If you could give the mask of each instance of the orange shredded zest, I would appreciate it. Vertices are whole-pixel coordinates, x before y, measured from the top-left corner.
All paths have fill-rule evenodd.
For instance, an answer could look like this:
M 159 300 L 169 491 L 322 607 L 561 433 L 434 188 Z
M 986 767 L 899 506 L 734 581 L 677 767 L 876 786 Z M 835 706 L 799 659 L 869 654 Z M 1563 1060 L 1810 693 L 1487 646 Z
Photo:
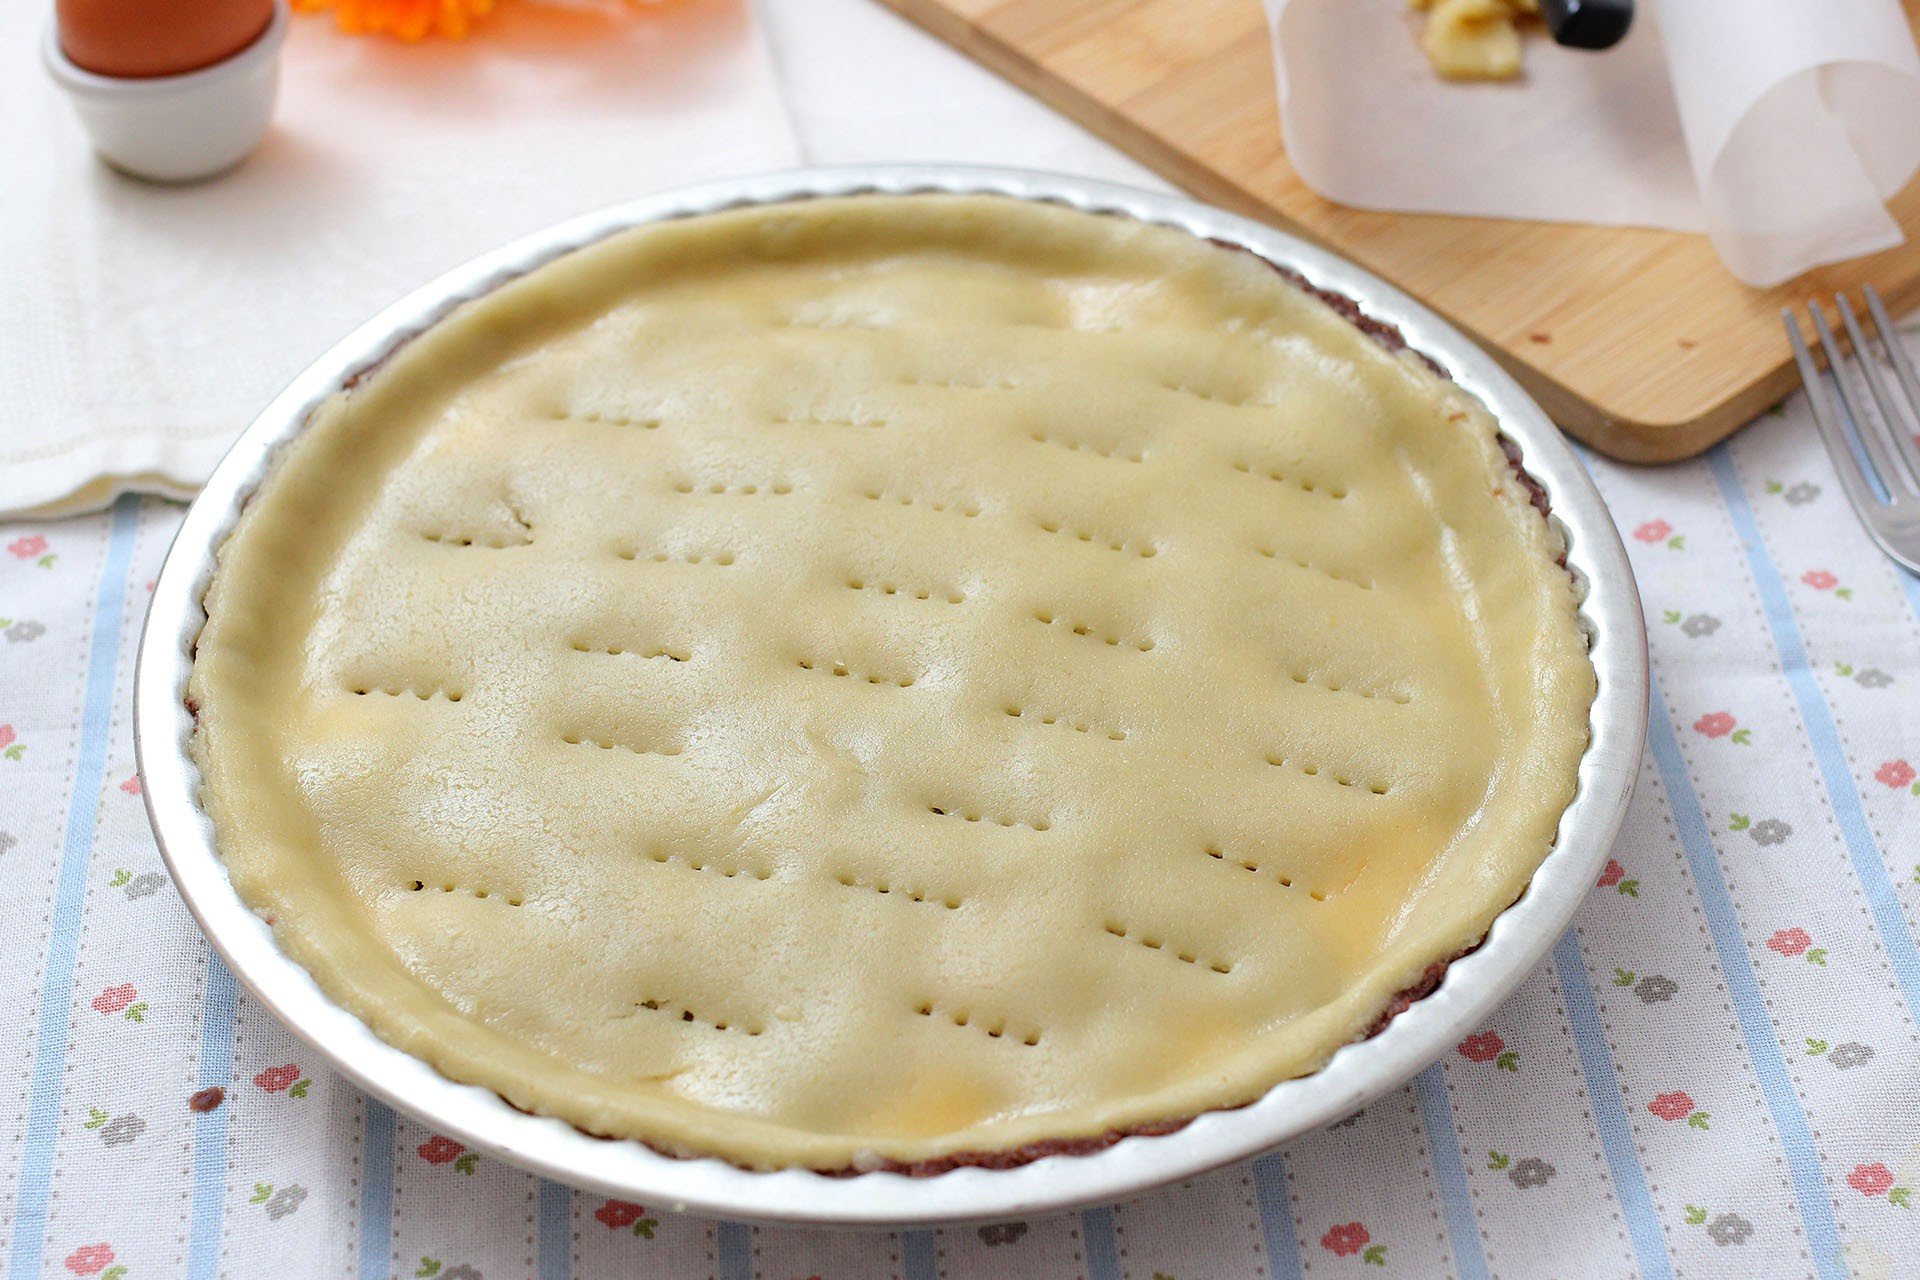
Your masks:
M 457 40 L 467 36 L 473 21 L 491 12 L 494 0 L 291 0 L 294 9 L 303 13 L 335 9 L 337 27 L 347 34 L 385 34 L 410 43 L 434 35 Z

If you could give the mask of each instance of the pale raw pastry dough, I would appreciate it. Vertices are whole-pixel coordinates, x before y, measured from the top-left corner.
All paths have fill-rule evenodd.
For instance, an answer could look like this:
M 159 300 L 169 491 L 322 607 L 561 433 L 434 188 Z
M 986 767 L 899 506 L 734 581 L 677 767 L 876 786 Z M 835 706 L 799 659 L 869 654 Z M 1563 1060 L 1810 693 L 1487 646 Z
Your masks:
M 1408 0 L 1411 8 L 1429 13 L 1421 44 L 1435 70 L 1449 79 L 1510 79 L 1519 76 L 1522 67 L 1518 20 L 1539 13 L 1537 0 Z
M 589 1130 L 757 1166 L 860 1167 L 1072 1138 L 1237 1104 L 1322 1064 L 1430 966 L 1476 943 L 1546 855 L 1573 790 L 1595 683 L 1558 541 L 1512 471 L 1483 408 L 1407 354 L 1394 355 L 1257 259 L 1163 228 L 993 197 L 865 197 L 751 209 L 638 229 L 569 256 L 456 311 L 320 412 L 280 459 L 221 551 L 191 685 L 205 804 L 237 888 L 334 999 L 443 1072 Z

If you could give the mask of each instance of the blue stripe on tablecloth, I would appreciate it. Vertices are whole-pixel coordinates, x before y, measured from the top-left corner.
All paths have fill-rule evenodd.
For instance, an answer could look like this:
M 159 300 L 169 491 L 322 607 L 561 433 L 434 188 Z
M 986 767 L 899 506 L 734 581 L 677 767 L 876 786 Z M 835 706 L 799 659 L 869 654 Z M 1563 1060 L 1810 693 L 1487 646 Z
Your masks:
M 1876 847 L 1831 711 L 1813 674 L 1783 581 L 1767 550 L 1726 445 L 1721 444 L 1709 453 L 1709 464 L 1747 554 L 1750 569 L 1785 674 L 1818 762 L 1833 812 L 1893 970 L 1912 1014 L 1920 1018 L 1920 954 L 1884 861 Z
M 1569 929 L 1554 947 L 1553 958 L 1585 1080 L 1595 1122 L 1618 1199 L 1624 1213 L 1640 1276 L 1645 1280 L 1671 1280 L 1673 1272 L 1663 1232 L 1649 1190 L 1581 951 L 1573 929 Z
M 395 1116 L 391 1109 L 373 1097 L 365 1096 L 364 1101 L 362 1152 L 362 1180 L 359 1229 L 359 1280 L 388 1280 L 391 1273 L 392 1247 L 392 1200 L 395 1171 Z
M 1265 1238 L 1269 1274 L 1275 1280 L 1300 1280 L 1302 1273 L 1300 1254 L 1290 1196 L 1287 1188 L 1285 1159 L 1282 1153 L 1275 1152 L 1254 1162 L 1252 1168 L 1258 1210 Z
M 87 669 L 77 764 L 66 823 L 40 1000 L 26 1131 L 14 1214 L 10 1274 L 16 1280 L 39 1275 L 44 1249 L 52 1163 L 58 1135 L 63 1076 L 70 1031 L 74 980 L 87 878 L 102 801 L 130 562 L 140 515 L 139 500 L 129 494 L 115 503 L 106 553 L 98 582 Z
M 923 1230 L 904 1232 L 899 1238 L 902 1262 L 903 1280 L 937 1280 L 936 1248 L 931 1232 Z
M 1759 1083 L 1783 1146 L 1809 1246 L 1822 1275 L 1829 1280 L 1846 1280 L 1848 1270 L 1841 1259 L 1835 1216 L 1803 1107 L 1792 1086 L 1716 856 L 1710 833 L 1679 747 L 1656 674 L 1652 673 L 1648 742 L 1663 783 L 1684 854 L 1705 913 L 1730 998 Z
M 1084 1211 L 1081 1216 L 1083 1242 L 1090 1280 L 1123 1280 L 1118 1258 L 1117 1240 L 1112 1209 L 1103 1207 Z
M 720 1222 L 717 1226 L 717 1253 L 720 1280 L 754 1280 L 750 1229 L 744 1224 L 732 1222 Z
M 573 1194 L 570 1188 L 550 1180 L 541 1180 L 539 1188 L 538 1239 L 538 1280 L 571 1280 L 573 1256 L 572 1238 Z
M 192 1209 L 189 1240 L 188 1273 L 190 1280 L 215 1280 L 219 1272 L 221 1236 L 227 1180 L 229 1104 L 194 1116 Z M 198 1088 L 231 1088 L 237 996 L 235 979 L 218 954 L 208 950 Z
M 1473 1209 L 1459 1139 L 1441 1065 L 1436 1063 L 1415 1077 L 1414 1085 L 1424 1120 L 1435 1173 L 1439 1183 L 1444 1216 L 1458 1274 L 1464 1280 L 1488 1280 L 1488 1268 Z

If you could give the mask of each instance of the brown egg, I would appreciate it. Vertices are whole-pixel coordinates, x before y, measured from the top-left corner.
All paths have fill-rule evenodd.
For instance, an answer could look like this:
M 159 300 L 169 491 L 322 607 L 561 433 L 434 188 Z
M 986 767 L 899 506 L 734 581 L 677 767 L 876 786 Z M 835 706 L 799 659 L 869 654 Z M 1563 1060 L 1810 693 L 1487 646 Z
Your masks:
M 117 77 L 156 77 L 191 72 L 215 64 L 246 47 L 264 31 L 272 19 L 273 0 L 57 0 L 56 9 L 61 49 L 75 65 L 96 74 Z

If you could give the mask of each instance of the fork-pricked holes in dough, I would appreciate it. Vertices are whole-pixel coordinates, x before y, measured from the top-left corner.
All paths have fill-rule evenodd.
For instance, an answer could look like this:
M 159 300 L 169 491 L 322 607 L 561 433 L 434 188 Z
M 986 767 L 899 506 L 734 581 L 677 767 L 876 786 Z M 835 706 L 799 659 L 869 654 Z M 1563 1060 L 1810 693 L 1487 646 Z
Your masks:
M 873 488 L 862 490 L 861 496 L 868 501 L 920 508 L 939 513 L 948 513 L 967 518 L 976 518 L 982 513 L 978 505 L 964 500 L 946 500 Z
M 957 896 L 930 893 L 920 889 L 894 883 L 886 879 L 862 880 L 850 872 L 837 873 L 835 879 L 840 885 L 879 895 L 898 897 L 908 902 L 933 905 L 956 911 L 962 904 L 962 899 Z
M 879 417 L 859 417 L 827 414 L 793 413 L 772 415 L 768 420 L 774 427 L 813 427 L 843 429 L 880 429 L 889 425 L 889 420 Z
M 1169 944 L 1158 934 L 1136 931 L 1110 919 L 1103 926 L 1107 934 L 1146 949 L 1160 952 L 1185 963 L 1224 975 L 1232 971 L 1232 964 L 1226 961 L 1201 957 L 1194 951 Z
M 1324 770 L 1313 762 L 1293 760 L 1276 752 L 1269 752 L 1263 756 L 1266 763 L 1272 767 L 1286 769 L 1304 776 L 1318 778 L 1345 788 L 1359 789 L 1376 796 L 1385 796 L 1392 790 L 1391 785 L 1385 782 L 1357 779 L 1345 774 Z
M 1045 726 L 1060 726 L 1081 734 L 1085 734 L 1115 742 L 1125 741 L 1129 737 L 1123 729 L 1052 711 L 1039 711 L 1014 703 L 1006 703 L 1002 709 L 1006 717 L 1030 720 Z
M 420 879 L 414 879 L 407 883 L 406 888 L 411 893 L 436 892 L 445 895 L 461 894 L 477 900 L 491 900 L 510 907 L 520 907 L 524 905 L 524 898 L 518 895 L 501 895 L 485 888 L 467 888 L 452 882 L 430 884 Z
M 1340 484 L 1325 484 L 1311 479 L 1292 476 L 1269 464 L 1255 460 L 1242 458 L 1232 461 L 1232 469 L 1239 473 L 1281 484 L 1309 494 L 1315 494 L 1337 500 L 1344 500 L 1348 495 L 1348 490 Z
M 1265 544 L 1255 546 L 1256 553 L 1265 558 L 1277 560 L 1290 565 L 1363 590 L 1373 590 L 1374 581 L 1351 574 L 1326 568 L 1281 551 Z
M 683 663 L 690 660 L 691 651 L 660 646 L 646 646 L 635 648 L 626 648 L 615 645 L 601 645 L 575 640 L 570 645 L 571 649 L 578 653 L 622 657 L 628 657 L 645 660 L 663 660 L 675 663 Z
M 948 588 L 933 588 L 922 586 L 905 586 L 890 580 L 876 580 L 857 575 L 847 577 L 844 583 L 846 589 L 889 597 L 901 597 L 923 602 L 933 601 L 954 605 L 964 604 L 965 596 L 959 590 Z
M 730 567 L 736 563 L 736 553 L 727 550 L 684 552 L 671 552 L 663 551 L 643 552 L 631 546 L 622 546 L 615 549 L 616 558 L 626 561 L 643 561 L 656 564 L 676 564 Z
M 1209 843 L 1202 848 L 1207 856 L 1219 862 L 1271 880 L 1283 888 L 1295 888 L 1294 878 L 1284 874 L 1263 872 L 1260 863 L 1229 853 L 1217 844 Z M 1308 897 L 1317 902 L 1326 902 L 1326 894 L 1317 890 L 1308 890 Z
M 1036 429 L 1029 431 L 1028 437 L 1032 442 L 1070 452 L 1085 454 L 1094 457 L 1133 463 L 1143 463 L 1145 456 L 1143 452 L 1119 446 L 1107 446 Z
M 1037 832 L 1048 832 L 1053 825 L 1048 817 L 1025 819 L 1008 814 L 990 814 L 976 806 L 929 804 L 927 808 L 929 813 L 974 824 L 984 823 L 1005 828 L 1024 828 Z
M 762 1035 L 764 1028 L 756 1023 L 725 1020 L 701 1015 L 688 1008 L 673 1001 L 656 998 L 648 998 L 635 1002 L 634 1010 L 657 1013 L 675 1018 L 681 1022 L 703 1027 L 718 1032 L 734 1032 L 751 1037 Z
M 889 686 L 903 689 L 911 687 L 916 681 L 912 676 L 890 675 L 872 671 L 858 671 L 845 662 L 818 660 L 806 657 L 796 659 L 796 666 L 804 671 L 852 680 L 874 686 Z
M 1287 671 L 1287 678 L 1294 684 L 1317 689 L 1327 692 L 1402 705 L 1409 705 L 1413 700 L 1411 695 L 1401 690 L 1392 688 L 1375 689 L 1345 681 L 1335 676 L 1327 676 L 1297 668 Z
M 561 741 L 568 746 L 588 747 L 609 752 L 622 752 L 639 756 L 656 756 L 669 757 L 681 755 L 683 747 L 676 743 L 666 743 L 654 745 L 606 741 L 577 732 L 562 734 Z
M 380 695 L 393 698 L 410 697 L 423 702 L 438 700 L 459 704 L 465 695 L 461 690 L 435 687 L 422 689 L 406 685 L 395 685 L 364 682 L 350 685 L 348 690 L 356 696 Z
M 444 524 L 422 531 L 421 538 L 430 543 L 454 549 L 502 550 L 532 545 L 534 528 L 511 498 L 502 498 L 501 502 L 514 527 L 510 530 L 474 526 L 465 528 Z
M 1011 1029 L 1006 1019 L 979 1016 L 965 1006 L 955 1009 L 945 1009 L 930 1001 L 922 1001 L 914 1010 L 919 1016 L 946 1021 L 956 1027 L 977 1030 L 992 1039 L 1001 1040 L 1024 1047 L 1036 1047 L 1043 1037 L 1037 1028 Z
M 469 534 L 431 530 L 421 533 L 422 540 L 433 544 L 458 549 L 504 550 L 530 545 L 533 541 L 530 535 L 519 536 L 496 533 Z
M 568 422 L 645 430 L 658 430 L 662 425 L 662 419 L 657 417 L 630 415 L 593 410 L 581 412 L 556 411 L 549 413 L 548 417 L 551 422 Z
M 1271 406 L 1240 396 L 1222 394 L 1207 388 L 1199 387 L 1181 381 L 1163 380 L 1160 384 L 1164 390 L 1177 394 L 1230 408 L 1270 409 Z
M 683 478 L 675 482 L 673 487 L 675 492 L 682 495 L 699 496 L 785 496 L 794 493 L 792 483 L 784 481 L 729 484 L 722 481 L 697 482 L 690 479 Z
M 1033 611 L 1032 616 L 1034 620 L 1048 626 L 1058 627 L 1078 637 L 1099 641 L 1110 647 L 1125 648 L 1144 653 L 1153 651 L 1157 644 L 1151 638 L 1133 637 L 1111 631 L 1105 631 L 1088 622 L 1064 617 L 1049 609 L 1041 608 Z
M 675 867 L 689 871 L 711 874 L 728 879 L 743 877 L 755 881 L 763 882 L 772 878 L 772 871 L 766 867 L 746 868 L 730 865 L 723 865 L 703 859 L 697 855 L 677 853 L 658 848 L 648 850 L 647 856 L 650 862 L 660 865 Z
M 1114 537 L 1082 528 L 1077 528 L 1057 519 L 1043 518 L 1035 521 L 1036 526 L 1044 532 L 1070 538 L 1094 547 L 1143 559 L 1149 559 L 1158 555 L 1158 548 L 1150 542 L 1134 541 Z

